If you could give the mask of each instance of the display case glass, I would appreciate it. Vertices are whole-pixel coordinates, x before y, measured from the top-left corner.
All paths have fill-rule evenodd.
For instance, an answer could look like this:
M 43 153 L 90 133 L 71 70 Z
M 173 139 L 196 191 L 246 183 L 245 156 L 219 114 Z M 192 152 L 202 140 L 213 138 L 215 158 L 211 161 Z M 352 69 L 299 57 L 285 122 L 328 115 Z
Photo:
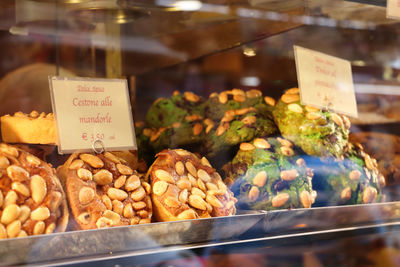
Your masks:
M 387 18 L 386 1 L 293 0 L 5 0 L 0 3 L 0 108 L 1 124 L 0 167 L 0 266 L 26 265 L 183 266 L 234 266 L 248 264 L 252 266 L 399 265 L 400 184 L 400 90 L 400 23 L 394 18 Z M 308 77 L 315 85 L 306 87 L 300 78 L 304 78 L 294 47 L 302 47 L 313 53 L 304 68 L 318 64 Z M 352 117 L 334 104 L 344 102 L 353 89 L 358 115 Z M 60 142 L 66 140 L 88 150 L 62 154 Z M 352 69 L 346 73 L 353 81 L 345 84 L 340 78 L 344 67 L 335 65 L 336 58 Z M 109 149 L 116 140 L 121 144 L 136 143 L 123 152 Z M 321 102 L 311 104 L 305 101 L 310 93 Z M 133 125 L 135 134 L 125 137 Z

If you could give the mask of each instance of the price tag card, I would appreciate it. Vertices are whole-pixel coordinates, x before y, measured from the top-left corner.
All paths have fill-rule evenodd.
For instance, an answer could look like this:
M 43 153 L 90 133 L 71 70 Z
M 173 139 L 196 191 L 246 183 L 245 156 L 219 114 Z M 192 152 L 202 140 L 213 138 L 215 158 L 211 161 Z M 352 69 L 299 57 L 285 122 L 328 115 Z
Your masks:
M 351 65 L 349 61 L 297 46 L 294 46 L 297 74 L 300 91 L 301 100 L 301 104 L 314 106 L 320 108 L 326 108 L 349 116 L 358 117 L 357 107 L 352 76 Z
M 93 151 L 95 145 L 101 144 L 106 150 L 131 150 L 137 148 L 127 84 L 126 80 L 116 79 L 105 79 L 49 77 L 52 105 L 56 123 L 59 154 L 71 153 L 77 150 L 84 151 Z
M 387 0 L 387 3 L 386 14 L 388 18 L 399 19 L 400 19 L 400 0 Z

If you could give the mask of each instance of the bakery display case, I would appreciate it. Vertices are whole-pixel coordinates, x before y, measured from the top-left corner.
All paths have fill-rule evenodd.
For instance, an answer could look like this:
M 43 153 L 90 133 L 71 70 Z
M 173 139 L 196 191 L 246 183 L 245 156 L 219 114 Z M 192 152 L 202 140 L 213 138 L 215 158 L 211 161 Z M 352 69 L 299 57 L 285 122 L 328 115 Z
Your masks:
M 400 252 L 399 135 L 399 42 L 400 22 L 386 16 L 386 1 L 296 0 L 5 0 L 0 3 L 0 110 L 1 122 L 0 175 L 0 266 L 38 265 L 43 266 L 83 265 L 120 266 L 234 266 L 248 264 L 252 266 L 398 265 Z M 331 104 L 342 97 L 350 85 L 338 88 L 333 97 L 327 94 L 316 104 L 305 103 L 306 89 L 319 96 L 330 79 L 317 81 L 310 89 L 301 84 L 296 46 L 342 59 L 350 66 L 358 116 L 351 116 Z M 111 145 L 124 132 L 126 137 L 133 124 L 135 132 L 116 146 Z M 76 148 L 72 154 L 60 145 L 67 139 Z M 86 127 L 84 131 L 74 125 L 74 119 Z M 107 129 L 114 133 L 109 136 L 101 129 Z M 123 123 L 123 127 L 115 126 L 114 121 Z M 70 93 L 59 96 L 59 90 Z M 69 102 L 76 110 L 67 109 Z

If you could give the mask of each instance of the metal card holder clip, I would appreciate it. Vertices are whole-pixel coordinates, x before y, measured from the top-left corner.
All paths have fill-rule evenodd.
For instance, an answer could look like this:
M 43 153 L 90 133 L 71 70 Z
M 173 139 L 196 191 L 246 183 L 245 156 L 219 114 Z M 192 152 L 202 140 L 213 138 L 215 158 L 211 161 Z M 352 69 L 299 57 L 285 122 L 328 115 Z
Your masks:
M 102 140 L 98 139 L 97 139 L 92 143 L 92 147 L 93 151 L 97 154 L 100 154 L 104 152 L 105 150 L 105 146 Z

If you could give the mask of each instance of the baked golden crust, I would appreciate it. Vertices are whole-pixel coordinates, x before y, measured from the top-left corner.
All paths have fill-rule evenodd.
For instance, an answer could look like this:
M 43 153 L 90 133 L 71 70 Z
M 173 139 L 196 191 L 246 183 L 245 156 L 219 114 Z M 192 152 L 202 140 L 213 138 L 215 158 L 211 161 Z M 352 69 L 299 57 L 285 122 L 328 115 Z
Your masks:
M 56 132 L 54 118 L 52 113 L 46 114 L 42 112 L 40 115 L 37 111 L 33 111 L 29 114 L 25 114 L 21 112 L 16 112 L 13 116 L 7 115 L 1 117 L 1 123 L 2 141 L 10 143 L 17 143 L 40 144 L 56 144 Z
M 55 175 L 55 171 L 46 163 L 29 153 L 16 147 L 1 143 L 0 146 L 0 170 L 1 174 L 0 183 L 0 238 L 13 237 L 20 237 L 30 235 L 45 234 L 65 231 L 68 221 L 68 209 L 65 194 L 59 180 Z
M 236 199 L 233 196 L 233 194 L 222 181 L 220 176 L 205 158 L 200 159 L 192 153 L 181 149 L 165 150 L 157 154 L 158 157 L 149 170 L 146 177 L 151 182 L 152 190 L 151 198 L 152 197 L 155 218 L 159 221 L 172 221 L 190 219 L 213 217 L 234 215 L 236 211 L 235 206 Z
M 150 197 L 150 193 L 151 189 L 149 184 L 143 181 L 141 175 L 132 169 L 125 160 L 110 152 L 97 155 L 85 153 L 73 153 L 64 165 L 58 168 L 58 172 L 65 185 L 69 204 L 71 211 L 78 229 L 93 229 L 112 226 L 117 226 L 150 223 L 152 215 L 152 205 Z

